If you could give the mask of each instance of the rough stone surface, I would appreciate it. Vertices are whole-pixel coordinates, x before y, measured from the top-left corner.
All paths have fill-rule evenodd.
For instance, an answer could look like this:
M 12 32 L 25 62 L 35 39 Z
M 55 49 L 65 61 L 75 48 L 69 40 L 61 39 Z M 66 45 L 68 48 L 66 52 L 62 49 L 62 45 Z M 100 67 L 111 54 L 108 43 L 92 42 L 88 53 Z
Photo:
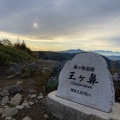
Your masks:
M 13 120 L 11 116 L 7 117 L 6 116 L 5 120 Z
M 9 96 L 9 92 L 6 90 L 4 90 L 0 92 L 0 96 Z
M 2 99 L 2 103 L 6 104 L 9 103 L 9 97 L 8 96 L 4 96 Z
M 17 105 L 16 108 L 20 110 L 24 108 L 26 106 L 21 105 Z
M 14 115 L 18 113 L 18 109 L 16 108 L 10 108 L 8 107 L 4 109 L 2 114 L 2 118 L 5 117 L 13 116 Z
M 18 84 L 11 86 L 8 90 L 10 94 L 18 93 L 22 91 L 22 86 Z
M 43 99 L 43 95 L 40 96 L 39 95 L 37 99 Z
M 22 103 L 22 106 L 27 107 L 29 107 L 29 104 L 27 103 Z
M 113 84 L 111 77 L 111 75 L 108 70 L 107 65 L 107 64 L 103 58 L 99 55 L 95 53 L 87 52 L 83 53 L 81 53 L 75 56 L 72 60 L 67 62 L 64 67 L 60 73 L 59 80 L 59 84 L 57 92 L 57 96 L 85 105 L 93 108 L 101 110 L 101 111 L 110 112 L 114 103 L 115 99 L 115 94 Z
M 47 101 L 47 105 L 52 114 L 61 120 L 120 120 L 120 104 L 116 103 L 114 105 L 111 112 L 109 113 L 103 112 L 86 106 L 70 101 L 56 96 L 56 91 L 55 91 L 48 94 Z
M 33 120 L 27 116 L 24 118 L 22 119 L 24 120 Z
M 22 96 L 19 94 L 17 94 L 11 99 L 10 104 L 15 105 L 19 105 L 22 99 Z
M 31 98 L 36 98 L 36 96 L 38 95 L 35 94 L 31 95 L 30 99 Z
M 29 103 L 28 101 L 29 105 L 34 105 L 34 103 L 30 101 Z

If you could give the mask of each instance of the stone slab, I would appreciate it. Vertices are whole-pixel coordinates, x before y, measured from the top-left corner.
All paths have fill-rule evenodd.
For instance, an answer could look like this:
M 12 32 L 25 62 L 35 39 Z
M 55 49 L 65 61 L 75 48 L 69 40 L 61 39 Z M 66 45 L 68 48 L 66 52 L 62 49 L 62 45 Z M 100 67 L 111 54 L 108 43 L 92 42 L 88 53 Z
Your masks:
M 61 71 L 59 77 L 59 84 L 57 92 L 57 96 L 72 101 L 88 106 L 105 112 L 110 112 L 115 101 L 115 95 L 113 83 L 111 75 L 109 71 L 108 72 L 107 64 L 101 55 L 95 53 L 89 52 L 83 52 L 85 53 L 80 53 L 76 55 L 73 59 L 67 62 Z
M 55 91 L 48 94 L 47 99 L 47 105 L 49 109 L 53 115 L 61 120 L 120 120 L 120 105 L 119 103 L 115 103 L 113 107 L 111 112 L 110 113 L 106 113 L 89 107 L 73 102 L 56 96 L 56 91 Z

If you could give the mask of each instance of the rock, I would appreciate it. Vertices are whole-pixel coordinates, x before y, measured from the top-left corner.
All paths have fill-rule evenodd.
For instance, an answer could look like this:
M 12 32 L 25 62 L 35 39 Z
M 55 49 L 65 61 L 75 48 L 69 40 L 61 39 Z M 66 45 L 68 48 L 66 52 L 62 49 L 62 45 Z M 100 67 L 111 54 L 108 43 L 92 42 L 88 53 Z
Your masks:
M 90 107 L 80 104 L 64 99 L 56 96 L 56 91 L 49 93 L 47 99 L 47 104 L 48 108 L 53 115 L 58 118 L 60 119 L 58 120 L 120 120 L 120 105 L 119 103 L 115 103 L 113 107 L 111 112 L 109 113 L 104 112 L 96 109 L 94 109 Z
M 11 116 L 7 117 L 6 116 L 5 120 L 13 120 Z
M 28 101 L 29 105 L 34 105 L 34 103 L 30 101 L 29 103 Z
M 6 90 L 4 90 L 0 92 L 0 96 L 9 96 L 9 92 Z
M 33 120 L 27 116 L 26 117 L 21 120 Z
M 44 114 L 44 118 L 47 119 L 50 117 L 46 114 Z
M 11 86 L 8 90 L 10 94 L 13 94 L 18 93 L 22 91 L 22 86 L 18 84 Z
M 36 98 L 36 94 L 33 94 L 33 96 L 32 94 L 30 98 Z
M 9 103 L 9 97 L 8 96 L 4 96 L 2 99 L 2 103 L 6 104 Z
M 67 62 L 64 67 L 61 71 L 59 77 L 59 84 L 57 92 L 57 96 L 72 101 L 88 106 L 105 112 L 110 112 L 112 109 L 112 107 L 115 102 L 115 95 L 114 88 L 110 72 L 108 71 L 107 64 L 104 59 L 103 57 L 98 54 L 89 52 L 84 52 L 86 53 L 80 53 L 75 56 L 72 60 Z
M 43 99 L 43 94 L 42 96 L 38 96 L 37 100 L 38 99 Z
M 20 104 L 21 100 L 22 100 L 22 96 L 20 94 L 16 94 L 11 100 L 10 103 L 11 105 L 15 105 L 15 106 Z
M 26 106 L 21 105 L 17 105 L 16 108 L 20 110 L 24 108 Z
M 16 76 L 14 75 L 10 75 L 5 78 L 8 79 L 8 80 L 14 78 Z
M 17 81 L 17 83 L 18 85 L 23 84 L 23 81 Z
M 37 91 L 35 90 L 29 90 L 29 94 L 37 94 Z
M 27 107 L 29 107 L 29 104 L 27 103 L 22 103 L 22 106 Z
M 18 109 L 14 107 L 15 108 L 8 108 L 10 107 L 4 109 L 2 114 L 2 118 L 12 116 L 18 113 Z

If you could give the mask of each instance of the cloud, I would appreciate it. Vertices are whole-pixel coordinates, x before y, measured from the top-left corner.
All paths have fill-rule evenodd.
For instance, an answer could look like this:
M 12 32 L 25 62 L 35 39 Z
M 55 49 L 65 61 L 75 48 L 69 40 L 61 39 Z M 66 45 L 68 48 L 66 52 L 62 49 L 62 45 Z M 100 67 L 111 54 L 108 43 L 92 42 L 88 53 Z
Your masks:
M 120 0 L 91 0 L 59 0 L 61 1 L 53 0 L 11 0 L 13 1 L 7 0 L 1 0 L 0 3 L 0 31 L 8 33 L 14 34 L 19 37 L 20 35 L 21 39 L 23 35 L 27 39 L 43 41 L 46 40 L 52 41 L 59 43 L 59 45 L 63 43 L 60 42 L 66 41 L 67 43 L 71 42 L 76 47 L 79 42 L 83 45 L 81 46 L 89 47 L 89 50 L 93 46 L 99 46 L 106 45 L 107 43 L 112 45 L 113 41 L 113 38 L 117 38 L 115 37 L 120 35 L 120 27 L 119 29 L 120 22 Z M 35 23 L 38 27 L 34 27 Z M 97 43 L 101 43 L 103 45 L 101 45 Z M 116 41 L 120 43 L 117 39 Z M 119 44 L 113 44 L 115 45 L 113 46 L 117 45 Z M 110 39 L 112 42 L 109 42 Z M 105 38 L 109 38 L 109 40 L 108 39 Z M 92 42 L 90 43 L 87 42 Z

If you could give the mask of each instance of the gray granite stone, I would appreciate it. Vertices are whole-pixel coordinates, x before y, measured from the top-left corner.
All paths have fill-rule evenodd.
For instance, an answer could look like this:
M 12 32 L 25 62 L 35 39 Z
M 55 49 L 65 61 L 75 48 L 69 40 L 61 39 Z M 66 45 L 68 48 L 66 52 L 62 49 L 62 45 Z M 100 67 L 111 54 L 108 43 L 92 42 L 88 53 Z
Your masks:
M 114 104 L 113 109 L 110 113 L 103 112 L 96 109 L 85 106 L 68 100 L 61 98 L 56 96 L 56 91 L 55 91 L 48 94 L 47 101 L 47 105 L 50 111 L 53 115 L 61 120 L 120 120 L 120 104 L 116 103 Z
M 102 111 L 109 112 L 111 111 L 115 100 L 115 96 L 113 84 L 111 77 L 111 75 L 108 70 L 107 65 L 104 59 L 99 55 L 95 53 L 87 52 L 83 53 L 81 53 L 76 55 L 72 60 L 67 62 L 64 67 L 61 71 L 59 77 L 59 84 L 57 92 L 57 96 L 64 98 L 68 100 L 72 101 L 88 106 Z

